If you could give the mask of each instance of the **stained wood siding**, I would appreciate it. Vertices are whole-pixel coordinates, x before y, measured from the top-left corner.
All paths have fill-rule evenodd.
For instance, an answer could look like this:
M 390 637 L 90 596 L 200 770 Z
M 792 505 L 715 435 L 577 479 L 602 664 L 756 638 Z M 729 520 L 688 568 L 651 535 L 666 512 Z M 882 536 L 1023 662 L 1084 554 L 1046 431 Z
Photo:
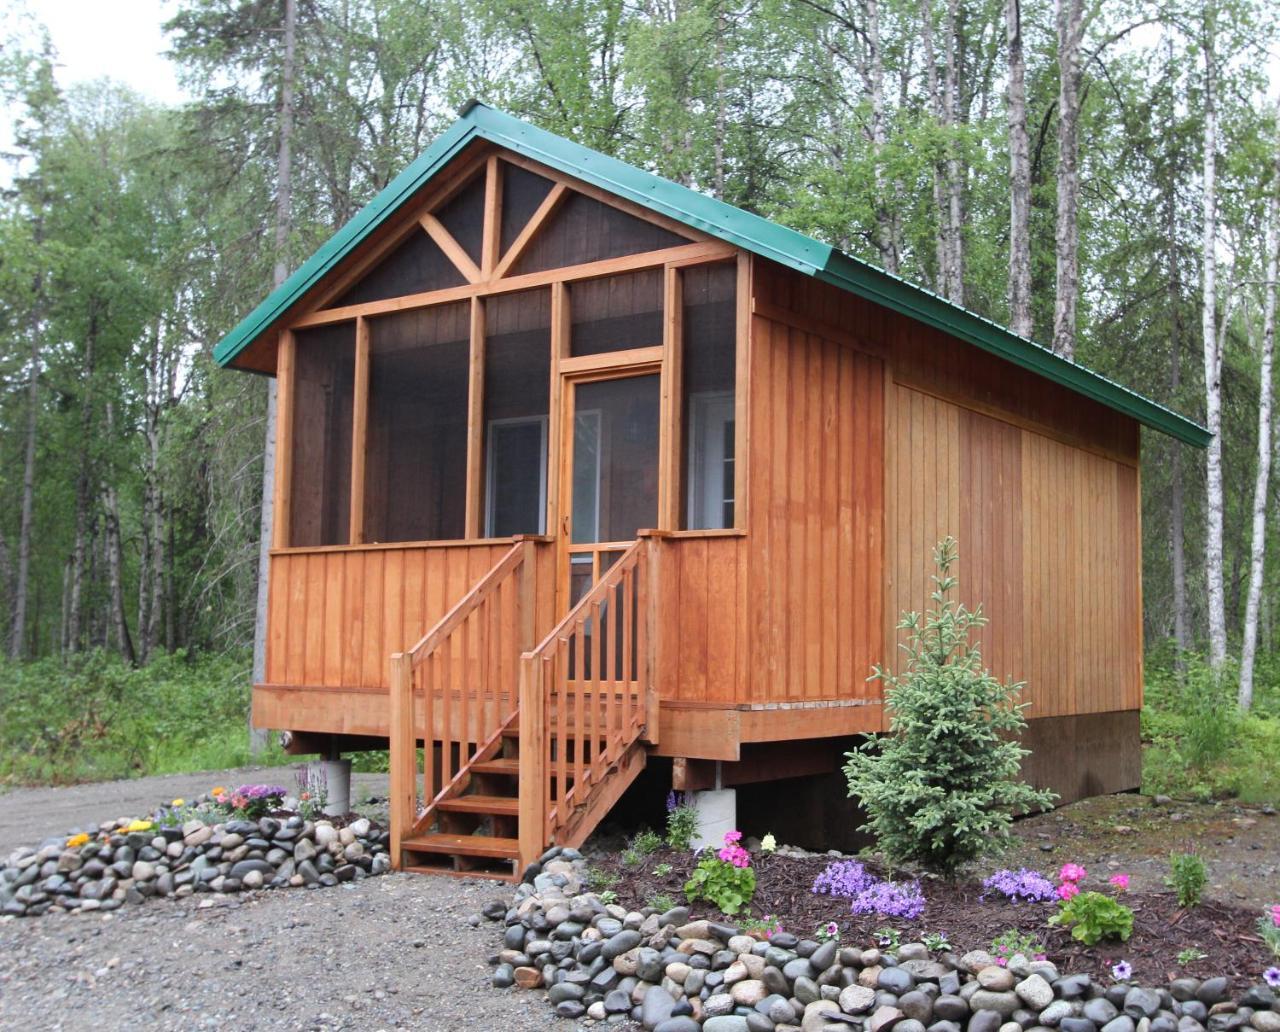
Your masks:
M 744 552 L 746 624 L 739 701 L 796 703 L 823 700 L 870 700 L 878 698 L 878 687 L 866 680 L 880 652 L 883 622 L 881 576 L 883 561 L 883 365 L 879 357 L 760 315 L 753 318 L 750 350 L 747 537 Z
M 888 457 L 886 652 L 896 648 L 899 613 L 928 606 L 933 545 L 950 533 L 959 541 L 961 598 L 970 606 L 980 601 L 991 622 L 981 633 L 984 662 L 996 675 L 1027 681 L 1028 718 L 1134 709 L 1141 705 L 1141 649 L 1136 467 L 899 384 L 893 388 Z
M 386 690 L 388 683 L 390 655 L 413 645 L 511 548 L 507 540 L 474 544 L 423 545 L 278 551 L 271 555 L 270 566 L 266 684 L 328 688 Z M 541 545 L 537 550 L 537 631 L 549 627 L 553 585 L 552 548 Z

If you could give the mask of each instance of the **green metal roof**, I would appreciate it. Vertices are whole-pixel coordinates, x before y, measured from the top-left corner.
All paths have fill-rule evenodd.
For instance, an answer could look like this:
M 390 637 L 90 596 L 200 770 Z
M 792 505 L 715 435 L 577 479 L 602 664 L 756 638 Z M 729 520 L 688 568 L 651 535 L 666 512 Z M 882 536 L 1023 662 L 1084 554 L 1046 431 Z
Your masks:
M 875 302 L 1017 364 L 1186 443 L 1205 448 L 1212 436 L 1205 428 L 1159 404 L 943 298 L 803 234 L 644 171 L 474 101 L 464 108 L 456 122 L 241 322 L 215 347 L 214 360 L 225 366 L 251 344 L 472 141 L 482 138 L 727 242 Z

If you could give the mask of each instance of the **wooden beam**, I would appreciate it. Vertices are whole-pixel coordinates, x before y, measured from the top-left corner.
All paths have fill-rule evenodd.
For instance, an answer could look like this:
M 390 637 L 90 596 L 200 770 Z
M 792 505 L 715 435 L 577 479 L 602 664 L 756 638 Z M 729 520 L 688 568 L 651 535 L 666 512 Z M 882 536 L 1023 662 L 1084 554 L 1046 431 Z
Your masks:
M 672 788 L 679 792 L 705 791 L 716 787 L 716 761 L 691 759 L 684 757 L 674 757 L 672 768 Z
M 559 364 L 568 354 L 569 325 L 567 288 L 564 283 L 554 283 L 551 287 L 551 310 L 550 321 L 551 355 L 548 433 L 546 510 L 544 531 L 555 539 L 559 538 L 558 518 L 560 509 L 559 494 L 559 478 L 562 443 L 561 438 L 561 412 L 563 396 L 563 383 Z M 559 583 L 557 575 L 552 583 Z
M 734 516 L 734 528 L 743 529 L 747 526 L 747 512 L 750 458 L 750 423 L 752 416 L 749 402 L 752 382 L 751 335 L 753 293 L 753 256 L 748 252 L 740 251 L 737 258 L 737 272 L 735 322 L 736 341 L 735 384 L 734 405 L 735 409 Z
M 567 375 L 573 375 L 603 370 L 626 369 L 632 366 L 650 365 L 664 361 L 664 350 L 662 346 L 652 346 L 573 357 L 565 357 L 560 360 L 560 373 Z
M 291 538 L 291 510 L 296 354 L 296 336 L 290 329 L 281 332 L 278 347 L 275 458 L 273 490 L 272 548 L 286 548 Z
M 685 244 L 670 248 L 548 270 L 382 300 L 311 312 L 294 319 L 290 326 L 296 329 L 348 321 L 358 316 L 382 315 L 480 296 L 521 291 L 554 283 L 603 277 L 676 263 L 686 264 L 732 257 L 738 250 L 731 245 L 719 242 Z
M 368 321 L 359 317 L 356 322 L 354 379 L 349 530 L 349 540 L 351 544 L 363 544 L 365 540 L 364 527 L 365 470 L 366 466 L 369 378 L 369 350 L 370 344 Z
M 567 186 L 558 182 L 539 206 L 498 263 L 494 270 L 493 277 L 498 278 L 506 276 L 512 267 L 517 262 L 533 239 L 566 197 L 568 193 Z
M 479 269 L 469 256 L 433 213 L 425 213 L 418 219 L 421 225 L 469 283 L 476 284 L 483 278 Z
M 660 415 L 661 420 L 659 466 L 659 529 L 670 530 L 680 527 L 682 506 L 681 450 L 683 435 L 683 391 L 682 384 L 683 362 L 683 295 L 681 273 L 669 265 L 664 270 L 663 332 Z
M 482 241 L 481 270 L 484 279 L 492 278 L 499 254 L 500 247 L 503 179 L 498 157 L 495 153 L 487 158 L 486 167 L 484 217 Z
M 465 535 L 470 538 L 482 537 L 482 480 L 483 476 L 485 327 L 484 300 L 478 296 L 471 299 L 470 342 L 467 431 L 467 449 L 465 503 Z

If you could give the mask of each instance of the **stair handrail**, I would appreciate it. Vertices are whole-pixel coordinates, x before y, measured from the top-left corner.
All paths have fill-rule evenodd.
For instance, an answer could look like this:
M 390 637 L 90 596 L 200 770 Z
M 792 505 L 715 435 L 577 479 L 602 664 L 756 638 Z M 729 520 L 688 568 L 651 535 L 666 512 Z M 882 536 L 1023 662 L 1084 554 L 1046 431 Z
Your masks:
M 411 648 L 391 655 L 389 713 L 391 855 L 398 866 L 403 843 L 428 819 L 433 809 L 467 773 L 472 759 L 460 753 L 458 769 L 450 778 L 447 767 L 439 790 L 433 793 L 430 776 L 426 780 L 427 787 L 424 813 L 417 813 L 417 730 L 414 715 L 415 673 L 461 629 L 469 616 L 482 606 L 509 577 L 519 575 L 521 579 L 517 608 L 519 646 L 533 640 L 536 614 L 533 589 L 534 547 L 546 538 L 522 534 L 479 581 Z M 498 712 L 496 725 L 473 750 L 475 756 L 494 743 L 516 716 L 520 696 L 515 693 L 507 713 Z M 433 723 L 431 685 L 423 694 L 428 723 Z M 424 763 L 432 764 L 432 747 L 429 743 Z M 445 684 L 442 696 L 447 707 L 449 686 Z M 428 741 L 433 741 L 433 728 L 427 728 Z M 449 747 L 447 726 L 445 748 Z
M 550 767 L 548 725 L 548 699 L 554 687 L 551 674 L 553 654 L 584 626 L 592 609 L 606 601 L 629 571 L 637 570 L 635 599 L 638 639 L 634 647 L 640 702 L 631 726 L 622 728 L 628 738 L 619 744 L 624 751 L 645 735 L 656 741 L 657 706 L 652 687 L 653 604 L 657 539 L 652 535 L 641 536 L 624 551 L 606 573 L 582 597 L 536 647 L 522 654 L 520 667 L 519 714 L 521 757 L 519 780 L 520 815 L 519 824 L 521 867 L 531 863 L 543 851 L 549 832 L 550 803 L 548 799 Z M 557 822 L 562 826 L 566 819 L 562 798 Z M 558 784 L 563 792 L 563 777 Z

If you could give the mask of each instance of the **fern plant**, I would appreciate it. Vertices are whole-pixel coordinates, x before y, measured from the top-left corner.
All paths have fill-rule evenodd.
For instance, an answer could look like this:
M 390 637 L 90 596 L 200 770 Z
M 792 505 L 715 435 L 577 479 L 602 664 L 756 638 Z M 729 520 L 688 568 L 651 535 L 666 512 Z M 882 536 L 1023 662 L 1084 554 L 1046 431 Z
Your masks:
M 958 581 L 951 571 L 957 560 L 957 543 L 949 536 L 935 548 L 932 608 L 924 614 L 907 612 L 897 627 L 906 633 L 906 667 L 900 675 L 876 666 L 873 677 L 884 683 L 884 697 L 891 716 L 889 733 L 872 736 L 848 757 L 844 770 L 851 796 L 859 798 L 879 846 L 892 863 L 913 863 L 952 878 L 960 867 L 1007 839 L 1014 812 L 1048 808 L 1056 795 L 1024 783 L 1019 776 L 1020 761 L 1026 752 L 1016 740 L 1026 725 L 1018 699 L 1024 684 L 1000 681 L 983 667 L 979 644 L 970 636 L 987 623 L 980 606 L 972 610 L 955 599 Z

